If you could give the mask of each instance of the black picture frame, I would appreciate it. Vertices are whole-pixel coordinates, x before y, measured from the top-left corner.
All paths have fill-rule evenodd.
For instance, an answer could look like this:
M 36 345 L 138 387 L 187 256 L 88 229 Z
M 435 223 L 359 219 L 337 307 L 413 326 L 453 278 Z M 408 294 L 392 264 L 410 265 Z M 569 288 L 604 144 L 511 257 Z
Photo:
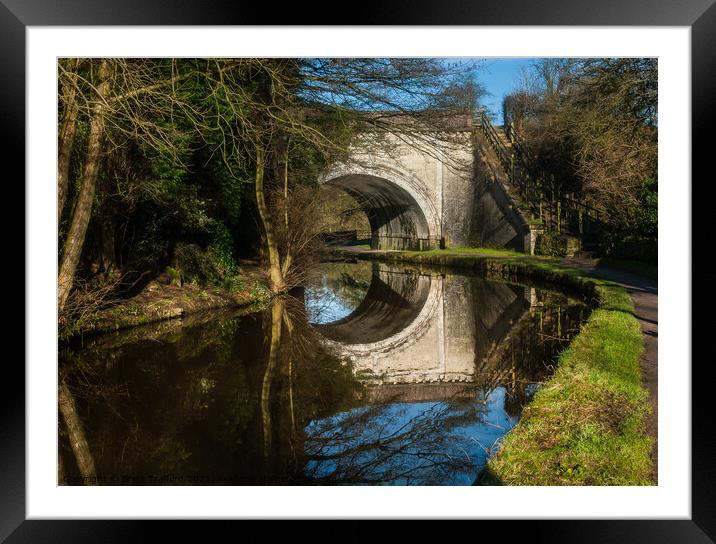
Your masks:
M 493 25 L 650 26 L 690 26 L 692 39 L 692 155 L 693 179 L 701 182 L 692 184 L 692 245 L 695 257 L 692 263 L 692 285 L 714 285 L 715 275 L 695 248 L 710 248 L 710 233 L 702 218 L 709 218 L 710 158 L 710 135 L 713 130 L 716 108 L 716 0 L 565 0 L 472 2 L 458 0 L 364 3 L 357 4 L 349 20 L 331 3 L 323 10 L 315 3 L 272 4 L 229 1 L 167 0 L 0 0 L 0 120 L 5 141 L 2 147 L 4 180 L 19 192 L 16 202 L 25 201 L 21 180 L 25 180 L 24 150 L 25 142 L 25 30 L 27 26 L 140 25 L 189 25 L 318 24 L 317 14 L 326 13 L 322 24 Z M 707 375 L 713 356 L 697 360 L 694 351 L 692 370 L 692 516 L 690 520 L 609 521 L 524 521 L 510 524 L 509 536 L 556 542 L 716 542 L 716 468 L 712 427 L 714 411 L 710 396 L 712 386 Z M 79 542 L 144 540 L 148 523 L 135 521 L 25 521 L 25 372 L 17 357 L 4 357 L 6 387 L 0 398 L 2 408 L 0 426 L 0 538 L 12 542 Z M 706 342 L 712 321 L 705 318 L 714 301 L 713 288 L 692 303 L 692 342 Z M 179 524 L 160 524 L 165 540 Z M 193 529 L 179 523 L 183 537 L 190 536 Z M 674 364 L 688 365 L 690 361 L 669 361 Z M 200 529 L 206 540 L 205 524 Z M 33 287 L 25 283 L 25 293 Z M 24 248 L 14 255 L 24 255 Z

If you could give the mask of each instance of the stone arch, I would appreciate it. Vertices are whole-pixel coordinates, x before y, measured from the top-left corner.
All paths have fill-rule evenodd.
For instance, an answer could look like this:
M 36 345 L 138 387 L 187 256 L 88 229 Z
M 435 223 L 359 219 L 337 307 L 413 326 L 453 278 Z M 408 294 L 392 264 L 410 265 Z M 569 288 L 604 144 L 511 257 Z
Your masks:
M 401 249 L 422 249 L 439 245 L 442 237 L 442 230 L 439 215 L 430 193 L 423 183 L 414 175 L 394 167 L 374 162 L 369 165 L 335 165 L 319 179 L 319 183 L 337 187 L 345 191 L 355 198 L 366 214 L 371 226 L 374 247 Z M 417 240 L 425 240 L 426 246 L 417 247 Z

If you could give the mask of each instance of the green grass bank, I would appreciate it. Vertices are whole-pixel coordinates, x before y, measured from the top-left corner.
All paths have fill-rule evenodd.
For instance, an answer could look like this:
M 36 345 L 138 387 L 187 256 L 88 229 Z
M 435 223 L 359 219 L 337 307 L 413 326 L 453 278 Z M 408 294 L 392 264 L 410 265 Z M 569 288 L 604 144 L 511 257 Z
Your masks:
M 650 410 L 648 392 L 642 385 L 639 360 L 644 348 L 644 342 L 631 299 L 623 287 L 576 269 L 560 267 L 553 260 L 488 249 L 450 249 L 424 252 L 361 253 L 363 258 L 469 268 L 480 272 L 489 278 L 513 281 L 532 279 L 580 291 L 596 306 L 577 336 L 560 355 L 555 373 L 537 392 L 523 412 L 520 422 L 504 439 L 478 480 L 479 485 L 652 485 L 650 454 L 654 441 L 646 432 L 645 419 Z

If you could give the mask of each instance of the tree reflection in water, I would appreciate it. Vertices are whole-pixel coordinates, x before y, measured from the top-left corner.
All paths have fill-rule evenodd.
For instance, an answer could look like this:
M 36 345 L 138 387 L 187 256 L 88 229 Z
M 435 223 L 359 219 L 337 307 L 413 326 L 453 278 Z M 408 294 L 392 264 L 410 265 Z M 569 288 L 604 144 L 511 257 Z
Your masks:
M 456 485 L 471 484 L 494 444 L 517 422 L 521 408 L 544 376 L 557 350 L 575 330 L 584 306 L 567 301 L 563 295 L 539 291 L 540 306 L 520 305 L 522 314 L 510 313 L 510 323 L 475 352 L 474 374 L 470 382 L 377 384 L 354 370 L 350 361 L 331 352 L 307 317 L 303 296 L 277 298 L 266 311 L 250 314 L 240 311 L 196 315 L 84 340 L 84 345 L 60 347 L 62 399 L 74 399 L 61 405 L 60 459 L 67 484 L 87 483 L 85 476 L 95 473 L 98 484 L 158 485 L 217 484 L 317 484 Z M 479 283 L 483 304 L 490 304 L 485 286 Z M 475 333 L 484 336 L 499 329 L 482 327 Z
M 310 424 L 306 429 L 305 451 L 308 458 L 304 474 L 317 483 L 416 485 L 468 485 L 473 482 L 478 468 L 483 465 L 493 443 L 516 423 L 517 419 L 505 415 L 501 408 L 504 401 L 504 389 L 493 391 L 486 395 L 480 390 L 470 389 L 475 401 L 471 402 L 453 400 L 431 403 L 390 404 L 360 407 Z

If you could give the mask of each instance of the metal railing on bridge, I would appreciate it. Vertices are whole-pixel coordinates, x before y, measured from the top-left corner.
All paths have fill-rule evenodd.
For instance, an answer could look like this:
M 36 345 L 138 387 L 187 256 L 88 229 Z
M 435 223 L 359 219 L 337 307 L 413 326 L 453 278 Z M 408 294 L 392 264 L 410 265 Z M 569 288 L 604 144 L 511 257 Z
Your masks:
M 535 166 L 536 162 L 530 156 L 512 126 L 508 125 L 503 128 L 501 135 L 491 122 L 485 111 L 481 110 L 475 121 L 497 157 L 511 184 L 527 206 L 534 222 L 543 226 L 546 230 L 561 233 L 565 231 L 578 236 L 595 233 L 602 228 L 609 216 L 607 212 L 580 201 L 570 194 L 562 193 L 555 183 L 554 176 L 538 170 Z

